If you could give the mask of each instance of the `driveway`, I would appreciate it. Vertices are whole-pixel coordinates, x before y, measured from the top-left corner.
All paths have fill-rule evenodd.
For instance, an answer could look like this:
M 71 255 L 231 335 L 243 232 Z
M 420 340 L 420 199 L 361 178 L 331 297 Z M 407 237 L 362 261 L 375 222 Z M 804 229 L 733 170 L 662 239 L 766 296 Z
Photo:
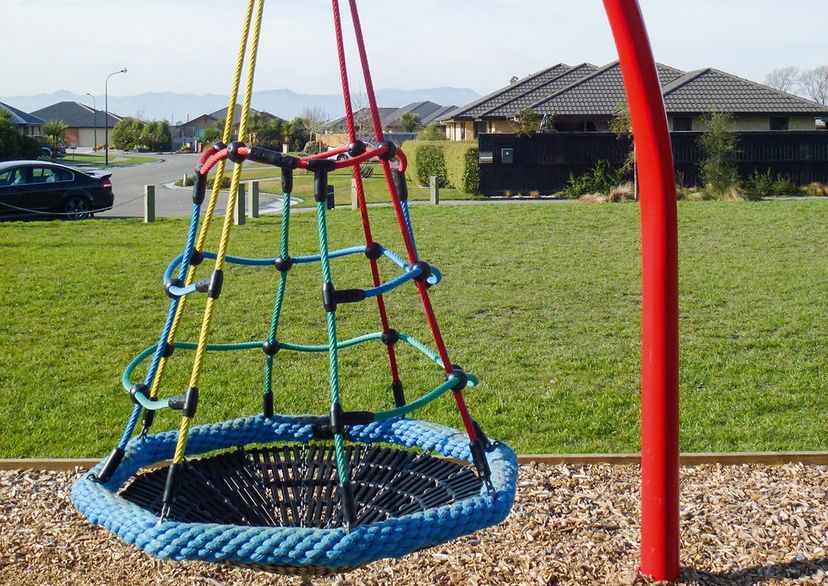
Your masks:
M 187 189 L 164 187 L 180 179 L 186 173 L 192 176 L 199 156 L 192 154 L 166 154 L 157 156 L 163 160 L 157 163 L 150 163 L 133 167 L 112 168 L 112 180 L 115 200 L 113 209 L 97 215 L 104 217 L 144 217 L 144 186 L 149 185 L 156 185 L 156 217 L 189 217 L 192 210 L 192 189 Z M 266 194 L 260 194 L 260 213 L 279 213 L 281 209 L 281 201 Z M 226 198 L 221 196 L 216 209 L 218 215 L 224 215 Z

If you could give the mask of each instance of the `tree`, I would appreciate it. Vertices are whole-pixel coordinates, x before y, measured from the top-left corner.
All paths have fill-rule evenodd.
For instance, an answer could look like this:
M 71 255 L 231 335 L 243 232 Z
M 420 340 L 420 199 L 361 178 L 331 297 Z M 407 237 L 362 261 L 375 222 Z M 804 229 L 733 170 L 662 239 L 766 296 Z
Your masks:
M 408 112 L 402 115 L 402 127 L 405 132 L 412 133 L 416 131 L 420 126 L 420 120 L 418 115 L 411 112 Z
M 21 135 L 11 119 L 11 113 L 5 110 L 0 110 L 0 161 L 28 159 L 37 159 L 40 149 L 38 143 L 35 139 Z
M 800 85 L 805 94 L 814 101 L 824 106 L 828 104 L 828 66 L 822 66 L 811 70 L 805 71 L 800 75 L 799 80 Z
M 207 145 L 211 145 L 216 143 L 223 139 L 225 122 L 224 120 L 220 120 L 214 122 L 211 126 L 205 129 L 201 137 L 202 142 Z
M 144 123 L 136 118 L 124 118 L 115 125 L 110 136 L 112 144 L 116 148 L 122 150 L 134 150 L 140 143 L 142 133 L 144 129 Z
M 144 126 L 139 139 L 139 145 L 151 151 L 163 151 L 171 149 L 172 139 L 171 133 L 169 125 L 166 121 L 151 121 Z
M 327 121 L 327 114 L 323 109 L 317 106 L 304 109 L 300 117 L 304 124 L 304 127 L 310 140 L 316 139 L 316 135 L 320 132 L 322 127 Z
M 780 91 L 791 93 L 796 89 L 799 84 L 800 70 L 795 67 L 786 67 L 779 69 L 775 69 L 768 74 L 765 79 L 765 84 Z
M 702 165 L 702 174 L 706 187 L 712 194 L 720 196 L 725 194 L 729 189 L 738 187 L 739 183 L 738 171 L 732 161 L 733 156 L 737 149 L 737 135 L 732 131 L 733 115 L 720 112 L 714 112 L 702 118 L 702 122 L 706 129 L 699 139 L 699 144 L 705 156 Z
M 619 171 L 619 175 L 623 177 L 632 174 L 634 186 L 634 198 L 638 200 L 638 188 L 637 159 L 634 139 L 632 129 L 632 125 L 631 116 L 628 103 L 624 100 L 617 105 L 615 115 L 609 122 L 609 128 L 611 132 L 615 133 L 619 140 L 626 139 L 632 140 L 632 146 L 625 160 L 624 164 Z
M 519 137 L 529 137 L 533 135 L 538 131 L 541 120 L 539 116 L 530 106 L 517 112 L 514 118 L 510 121 L 515 134 Z
M 52 151 L 53 155 L 60 149 L 65 146 L 64 134 L 67 129 L 66 123 L 61 120 L 50 120 L 43 128 L 44 136 L 48 145 L 52 147 Z

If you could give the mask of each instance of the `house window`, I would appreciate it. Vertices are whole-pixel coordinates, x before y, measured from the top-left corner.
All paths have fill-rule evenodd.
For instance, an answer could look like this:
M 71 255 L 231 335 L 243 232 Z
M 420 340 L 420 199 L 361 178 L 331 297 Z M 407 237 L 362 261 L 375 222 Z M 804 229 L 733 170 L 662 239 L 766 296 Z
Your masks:
M 487 122 L 482 121 L 480 122 L 474 122 L 474 128 L 475 138 L 480 135 L 487 132 Z
M 673 119 L 673 131 L 680 132 L 693 130 L 693 121 L 692 117 L 677 117 Z
M 770 131 L 789 131 L 789 117 L 770 117 Z

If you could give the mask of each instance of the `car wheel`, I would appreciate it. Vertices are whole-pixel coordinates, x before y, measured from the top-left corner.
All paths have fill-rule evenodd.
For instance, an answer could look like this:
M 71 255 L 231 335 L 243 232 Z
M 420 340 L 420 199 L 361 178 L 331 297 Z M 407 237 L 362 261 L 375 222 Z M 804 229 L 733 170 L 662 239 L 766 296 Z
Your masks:
M 79 195 L 75 195 L 70 197 L 65 201 L 63 210 L 66 215 L 65 218 L 73 220 L 82 220 L 91 218 L 92 214 L 90 212 L 90 203 L 88 199 Z

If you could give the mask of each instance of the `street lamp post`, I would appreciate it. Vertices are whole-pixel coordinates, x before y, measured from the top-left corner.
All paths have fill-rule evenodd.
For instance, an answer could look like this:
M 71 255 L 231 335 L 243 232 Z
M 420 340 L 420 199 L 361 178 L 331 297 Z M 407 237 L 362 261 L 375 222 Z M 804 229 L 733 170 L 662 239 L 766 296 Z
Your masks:
M 93 99 L 93 106 L 94 126 L 93 153 L 97 146 L 97 113 L 96 99 L 95 96 L 88 92 L 85 94 Z
M 121 70 L 112 73 L 107 76 L 105 84 L 105 156 L 105 166 L 109 167 L 109 135 L 108 128 L 109 122 L 108 99 L 108 84 L 109 80 L 112 76 L 128 72 L 126 67 Z

